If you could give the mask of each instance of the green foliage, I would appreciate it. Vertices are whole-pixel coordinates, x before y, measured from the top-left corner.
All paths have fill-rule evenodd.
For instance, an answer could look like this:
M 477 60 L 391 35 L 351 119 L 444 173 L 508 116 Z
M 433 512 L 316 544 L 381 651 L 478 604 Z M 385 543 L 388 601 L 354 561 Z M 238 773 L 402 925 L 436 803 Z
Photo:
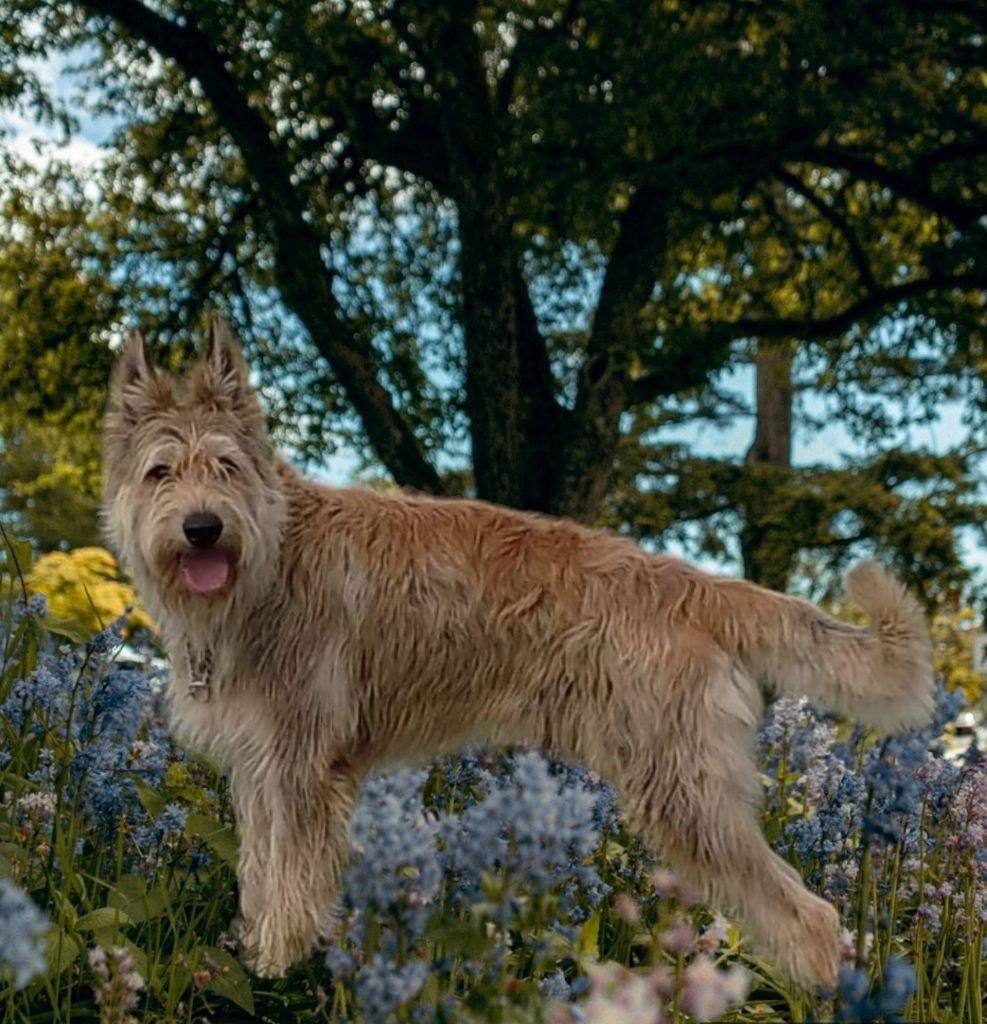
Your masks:
M 3 509 L 11 518 L 17 532 L 31 537 L 41 551 L 50 551 L 63 545 L 80 546 L 98 542 L 98 487 L 89 474 L 96 452 L 96 431 L 81 435 L 28 420 L 21 420 L 18 424 L 10 423 L 3 436 L 3 459 L 0 463 L 0 492 Z
M 842 573 L 858 558 L 878 556 L 933 608 L 953 605 L 970 575 L 962 550 L 963 537 L 972 535 L 982 543 L 985 508 L 979 475 L 980 451 L 955 450 L 941 454 L 895 447 L 873 458 L 849 461 L 847 467 L 757 465 L 736 460 L 695 457 L 683 446 L 641 447 L 632 433 L 620 453 L 616 483 L 606 512 L 608 522 L 643 540 L 658 542 L 672 538 L 718 560 L 743 560 L 743 540 L 756 532 L 762 561 L 758 579 L 783 589 L 791 571 L 815 600 L 832 600 L 840 594 Z
M 935 669 L 949 688 L 962 692 L 972 707 L 979 707 L 983 701 L 985 676 L 974 669 L 972 659 L 972 636 L 981 626 L 972 610 L 967 608 L 950 611 L 942 611 L 931 619 L 930 629 L 935 649 Z
M 99 428 L 111 354 L 107 344 L 109 330 L 118 314 L 114 287 L 109 285 L 100 262 L 99 216 L 82 194 L 82 183 L 66 167 L 52 167 L 47 173 L 31 173 L 21 165 L 0 182 L 0 448 L 0 508 L 12 516 L 19 532 L 30 537 L 41 550 L 98 543 Z
M 14 700 L 29 709 L 23 721 L 4 717 L 0 747 L 6 756 L 0 766 L 0 785 L 7 799 L 0 814 L 0 873 L 28 891 L 50 916 L 47 974 L 35 983 L 33 997 L 19 1001 L 9 986 L 0 998 L 8 1021 L 95 1019 L 100 1016 L 93 994 L 101 982 L 87 961 L 87 951 L 97 946 L 125 952 L 144 981 L 145 998 L 158 1008 L 147 1020 L 174 1020 L 182 1005 L 191 1010 L 219 997 L 253 1013 L 253 1000 L 244 970 L 223 950 L 208 944 L 219 935 L 217 923 L 231 915 L 232 879 L 227 861 L 209 862 L 201 854 L 230 813 L 223 791 L 211 774 L 176 761 L 153 794 L 158 812 L 168 805 L 192 809 L 183 828 L 163 834 L 152 848 L 148 829 L 133 810 L 123 812 L 110 831 L 100 830 L 91 816 L 93 793 L 141 783 L 140 755 L 132 754 L 132 766 L 106 770 L 113 757 L 113 726 L 100 717 L 98 692 L 105 694 L 115 652 L 81 645 L 55 659 L 42 620 L 32 613 L 12 618 L 11 603 L 5 605 L 5 646 L 0 677 L 0 702 Z M 54 709 L 15 697 L 41 666 L 59 676 L 70 670 L 72 707 Z M 153 718 L 141 724 L 133 741 L 146 743 Z M 87 747 L 98 756 L 84 768 Z M 114 1009 L 104 1005 L 102 1020 Z

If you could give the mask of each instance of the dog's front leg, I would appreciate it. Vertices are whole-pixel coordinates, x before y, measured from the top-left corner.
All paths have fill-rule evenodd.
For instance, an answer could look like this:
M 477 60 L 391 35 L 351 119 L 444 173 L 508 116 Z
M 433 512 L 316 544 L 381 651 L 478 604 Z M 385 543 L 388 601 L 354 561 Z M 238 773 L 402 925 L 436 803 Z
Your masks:
M 349 826 L 359 787 L 359 776 L 345 763 L 334 763 L 320 770 L 311 765 L 277 764 L 267 759 L 252 769 L 234 770 L 231 781 L 240 839 L 238 878 L 240 893 L 240 914 L 236 929 L 242 958 L 248 967 L 261 976 L 282 976 L 294 962 L 307 953 L 315 941 L 335 898 L 348 850 Z

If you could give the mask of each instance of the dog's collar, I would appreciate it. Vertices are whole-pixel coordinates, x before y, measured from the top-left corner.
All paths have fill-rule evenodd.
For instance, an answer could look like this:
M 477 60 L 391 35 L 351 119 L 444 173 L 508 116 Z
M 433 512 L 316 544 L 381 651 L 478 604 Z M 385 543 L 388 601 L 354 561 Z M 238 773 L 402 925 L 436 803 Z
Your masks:
M 187 690 L 188 696 L 194 700 L 205 703 L 210 701 L 212 694 L 212 651 L 207 645 L 200 654 L 194 654 L 190 642 L 185 640 L 185 651 L 188 665 L 189 679 Z

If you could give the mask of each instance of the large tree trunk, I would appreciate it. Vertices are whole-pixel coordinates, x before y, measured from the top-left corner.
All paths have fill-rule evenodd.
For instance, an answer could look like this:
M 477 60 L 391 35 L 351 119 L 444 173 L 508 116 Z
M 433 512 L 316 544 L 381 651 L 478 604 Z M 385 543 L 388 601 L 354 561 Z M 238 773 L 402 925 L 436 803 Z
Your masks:
M 514 271 L 510 248 L 510 228 L 499 185 L 496 165 L 486 168 L 479 181 L 461 180 L 459 187 L 460 259 L 463 293 L 463 325 L 466 350 L 466 407 L 470 422 L 476 492 L 481 498 L 516 507 L 522 504 L 521 456 L 522 446 L 521 400 Z
M 558 429 L 561 411 L 555 400 L 546 347 L 540 334 L 525 283 L 518 269 L 500 143 L 500 128 L 470 10 L 465 4 L 460 10 L 438 13 L 426 37 L 434 73 L 442 94 L 440 120 L 449 166 L 449 190 L 458 211 L 463 306 L 462 310 L 466 363 L 465 397 L 471 435 L 475 489 L 480 498 L 516 507 L 546 510 L 550 491 L 546 483 L 549 446 Z
M 643 332 L 641 314 L 650 299 L 665 256 L 667 240 L 668 197 L 657 187 L 640 187 L 633 196 L 621 220 L 620 233 L 609 260 L 587 348 L 556 496 L 552 510 L 587 523 L 596 519 L 609 487 L 620 433 L 620 417 L 628 407 L 631 391 L 630 366 Z
M 791 467 L 794 389 L 792 374 L 795 346 L 790 344 L 772 345 L 760 344 L 755 357 L 756 375 L 756 426 L 755 437 L 746 457 L 748 463 L 770 465 L 787 469 Z
M 755 355 L 756 378 L 756 422 L 755 437 L 745 459 L 751 479 L 744 513 L 746 518 L 740 537 L 745 576 L 757 583 L 781 591 L 786 589 L 797 551 L 789 541 L 778 491 L 790 481 L 794 392 L 792 369 L 796 347 L 794 343 L 766 344 L 761 342 Z

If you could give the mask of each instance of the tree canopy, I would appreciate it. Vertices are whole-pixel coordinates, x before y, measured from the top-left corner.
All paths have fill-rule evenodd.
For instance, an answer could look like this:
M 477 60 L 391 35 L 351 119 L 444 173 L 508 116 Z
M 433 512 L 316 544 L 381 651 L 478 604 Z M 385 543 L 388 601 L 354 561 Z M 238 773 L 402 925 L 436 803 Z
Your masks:
M 91 109 L 118 118 L 113 153 L 98 175 L 100 219 L 87 208 L 89 251 L 71 250 L 75 280 L 96 253 L 116 318 L 140 316 L 161 347 L 175 353 L 216 306 L 235 320 L 286 435 L 301 455 L 321 456 L 337 437 L 351 437 L 400 484 L 437 494 L 470 491 L 492 501 L 609 523 L 651 537 L 699 523 L 701 537 L 733 532 L 748 575 L 781 586 L 801 557 L 835 566 L 863 545 L 879 546 L 928 591 L 960 581 L 957 530 L 975 520 L 977 446 L 946 452 L 908 451 L 903 427 L 932 417 L 945 400 L 962 401 L 972 438 L 983 429 L 984 297 L 987 286 L 987 72 L 980 2 L 839 0 L 474 2 L 207 2 L 203 0 L 1 0 L 0 97 L 57 118 L 58 102 L 32 74 L 33 60 L 63 51 L 76 55 Z M 792 422 L 814 409 L 804 396 L 819 395 L 874 454 L 839 468 L 792 465 Z M 755 434 L 745 461 L 701 458 L 666 439 L 667 427 L 753 414 Z M 744 410 L 723 386 L 732 368 L 749 361 L 758 369 L 757 400 Z M 78 331 L 95 337 L 107 327 L 83 318 Z

